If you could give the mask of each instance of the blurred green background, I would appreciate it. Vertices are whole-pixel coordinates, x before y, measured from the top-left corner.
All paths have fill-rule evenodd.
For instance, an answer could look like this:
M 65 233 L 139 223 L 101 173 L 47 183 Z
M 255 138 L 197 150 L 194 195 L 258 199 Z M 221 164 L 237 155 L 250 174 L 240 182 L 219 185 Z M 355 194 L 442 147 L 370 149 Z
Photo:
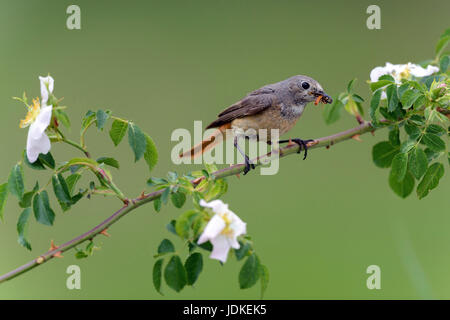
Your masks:
M 30 97 L 39 96 L 39 75 L 51 74 L 55 79 L 55 95 L 63 98 L 74 126 L 68 136 L 77 139 L 82 115 L 89 109 L 110 108 L 117 116 L 134 120 L 154 138 L 161 160 L 151 175 L 162 176 L 169 170 L 188 172 L 193 167 L 176 167 L 170 162 L 171 132 L 176 128 L 192 129 L 194 120 L 212 121 L 217 113 L 253 89 L 298 74 L 306 74 L 318 80 L 329 94 L 342 92 L 348 81 L 357 76 L 356 92 L 367 98 L 369 93 L 366 83 L 371 69 L 388 61 L 394 63 L 418 62 L 433 57 L 435 43 L 449 22 L 450 3 L 441 0 L 411 1 L 76 1 L 81 8 L 82 30 L 66 29 L 66 8 L 72 1 L 1 1 L 0 7 L 0 73 L 1 139 L 0 178 L 4 182 L 25 147 L 27 130 L 20 130 L 17 123 L 26 115 L 23 105 L 10 99 L 26 90 Z M 438 189 L 419 202 L 414 194 L 405 200 L 400 199 L 387 186 L 388 171 L 375 167 L 371 159 L 371 146 L 387 137 L 381 130 L 375 136 L 365 135 L 362 143 L 350 141 L 331 148 L 312 151 L 307 161 L 292 156 L 280 161 L 280 172 L 274 176 L 249 175 L 240 179 L 229 177 L 230 188 L 224 199 L 247 223 L 261 259 L 270 269 L 271 277 L 266 297 L 270 299 L 333 299 L 450 298 L 450 250 L 449 179 L 444 176 Z M 157 214 L 149 204 L 126 217 L 110 229 L 111 238 L 99 238 L 95 242 L 103 247 L 87 260 L 75 260 L 73 251 L 0 286 L 0 298 L 88 299 L 97 298 L 159 299 L 151 283 L 153 255 L 160 240 L 166 236 L 180 247 L 182 243 L 166 231 L 164 226 L 181 212 L 170 205 Z M 7 204 L 4 223 L 0 223 L 0 273 L 5 273 L 47 250 L 51 239 L 60 244 L 87 230 L 104 219 L 122 205 L 117 200 L 99 198 L 85 200 L 64 215 L 56 204 L 57 216 L 54 227 L 50 228 L 32 221 L 28 230 L 34 251 L 29 252 L 17 244 L 16 223 L 20 210 L 11 196 Z M 164 298 L 205 299 L 259 298 L 259 286 L 243 291 L 238 288 L 237 277 L 240 265 L 231 257 L 224 267 L 209 259 L 195 288 L 187 288 L 178 294 L 164 286 Z M 106 132 L 97 135 L 94 128 L 88 135 L 88 146 L 95 156 L 110 155 L 120 160 L 122 170 L 114 171 L 115 181 L 130 195 L 137 195 L 146 188 L 147 169 L 143 161 L 134 166 L 132 153 L 124 142 L 115 150 Z M 310 138 L 323 136 L 355 126 L 355 120 L 348 117 L 329 127 L 323 123 L 321 109 L 311 105 L 292 132 L 292 136 Z M 82 272 L 82 290 L 66 289 L 66 267 L 78 263 Z M 381 7 L 382 30 L 366 29 L 366 7 L 375 3 Z M 373 264 L 381 266 L 381 290 L 368 290 L 366 268 Z M 53 144 L 52 152 L 59 162 L 78 155 L 77 150 Z M 26 170 L 26 185 L 31 188 L 36 178 L 46 182 L 45 173 Z

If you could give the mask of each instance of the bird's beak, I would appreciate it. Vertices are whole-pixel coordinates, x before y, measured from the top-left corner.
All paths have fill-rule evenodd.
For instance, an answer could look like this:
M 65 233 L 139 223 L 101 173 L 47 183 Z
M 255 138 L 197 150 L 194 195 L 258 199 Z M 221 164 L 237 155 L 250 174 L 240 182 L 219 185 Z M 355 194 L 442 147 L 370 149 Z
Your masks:
M 316 105 L 318 105 L 320 101 L 321 102 L 325 104 L 331 104 L 333 101 L 331 97 L 323 92 L 324 91 L 318 91 L 314 93 L 314 95 L 316 98 L 316 99 L 314 103 Z

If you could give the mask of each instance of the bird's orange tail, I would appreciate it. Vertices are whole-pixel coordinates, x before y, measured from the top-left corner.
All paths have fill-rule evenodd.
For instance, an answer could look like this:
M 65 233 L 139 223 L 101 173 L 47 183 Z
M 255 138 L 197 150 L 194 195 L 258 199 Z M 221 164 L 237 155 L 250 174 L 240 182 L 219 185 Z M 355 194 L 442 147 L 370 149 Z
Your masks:
M 211 149 L 221 142 L 226 138 L 226 130 L 231 128 L 231 124 L 229 123 L 217 128 L 217 129 L 209 138 L 204 140 L 189 150 L 179 155 L 180 158 L 184 158 L 189 157 L 192 159 L 198 156 Z M 222 139 L 218 138 L 221 137 Z

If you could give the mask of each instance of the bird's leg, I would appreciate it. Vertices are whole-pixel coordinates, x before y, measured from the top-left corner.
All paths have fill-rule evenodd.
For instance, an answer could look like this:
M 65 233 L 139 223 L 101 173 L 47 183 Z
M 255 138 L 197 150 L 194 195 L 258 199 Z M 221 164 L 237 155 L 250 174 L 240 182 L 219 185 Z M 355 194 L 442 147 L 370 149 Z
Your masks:
M 307 144 L 312 141 L 315 141 L 311 139 L 307 140 L 304 140 L 296 138 L 292 138 L 294 139 L 285 140 L 281 140 L 277 143 L 285 143 L 294 142 L 299 145 L 299 149 L 297 153 L 300 153 L 303 148 L 304 152 L 304 156 L 303 160 L 305 160 L 307 156 L 307 152 L 308 148 Z
M 239 137 L 237 134 L 234 139 L 234 144 L 235 148 L 239 151 L 244 158 L 245 160 L 245 164 L 244 175 L 246 175 L 250 170 L 251 169 L 255 169 L 255 166 L 248 157 L 243 150 L 239 147 L 238 143 L 238 139 Z

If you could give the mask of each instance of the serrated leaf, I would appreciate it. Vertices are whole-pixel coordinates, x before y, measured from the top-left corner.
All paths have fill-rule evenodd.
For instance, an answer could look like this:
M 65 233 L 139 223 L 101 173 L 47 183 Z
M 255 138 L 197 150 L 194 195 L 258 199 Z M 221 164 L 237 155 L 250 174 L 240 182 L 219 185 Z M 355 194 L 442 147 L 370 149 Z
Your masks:
M 411 149 L 415 147 L 417 141 L 408 139 L 408 140 L 405 141 L 401 143 L 400 148 L 400 152 L 404 153 L 408 153 Z
M 381 168 L 387 168 L 391 166 L 392 160 L 397 153 L 399 152 L 399 148 L 391 145 L 392 144 L 387 141 L 377 143 L 373 148 L 372 151 L 372 157 L 375 164 L 377 166 Z
M 153 267 L 153 284 L 157 292 L 163 295 L 161 291 L 162 273 L 162 271 L 163 259 L 160 259 L 156 261 Z
M 29 168 L 36 170 L 46 170 L 45 166 L 43 164 L 39 159 L 39 158 L 34 162 L 33 163 L 29 162 L 26 152 L 26 149 L 23 154 L 24 162 Z
M 6 183 L 0 185 L 0 220 L 2 220 L 3 222 L 4 208 L 6 203 L 8 192 L 8 184 Z
M 420 179 L 426 171 L 428 166 L 427 156 L 423 150 L 419 148 L 415 148 L 412 152 L 409 153 L 408 167 L 410 172 L 413 174 L 416 179 Z
M 26 228 L 29 217 L 32 211 L 32 209 L 30 208 L 26 208 L 20 215 L 17 223 L 18 241 L 19 244 L 24 247 L 31 251 L 32 250 L 31 245 L 27 240 L 26 237 Z
M 184 204 L 186 200 L 186 195 L 183 193 L 181 192 L 171 193 L 171 198 L 173 205 L 177 208 L 181 208 Z
M 96 116 L 97 128 L 102 131 L 109 117 L 109 114 L 106 112 L 102 110 L 98 110 L 96 114 Z
M 110 137 L 116 147 L 121 142 L 128 128 L 128 122 L 124 122 L 119 120 L 114 120 L 113 122 L 109 133 Z
M 388 103 L 388 110 L 389 112 L 393 112 L 397 109 L 399 101 L 398 96 L 398 88 L 396 84 L 392 84 L 386 88 L 386 92 Z
M 42 224 L 50 226 L 53 225 L 55 215 L 53 211 L 50 206 L 47 191 L 46 192 L 45 190 L 40 193 L 36 193 L 33 199 L 33 207 L 34 215 L 37 221 Z
M 391 188 L 394 192 L 395 193 L 402 198 L 405 198 L 410 195 L 414 188 L 414 184 L 415 184 L 414 178 L 410 172 L 407 172 L 403 180 L 402 181 L 398 181 L 396 176 L 393 175 L 391 170 L 391 174 L 389 176 L 389 184 Z
M 417 194 L 420 200 L 421 199 L 428 195 L 430 191 L 438 186 L 439 180 L 443 177 L 444 173 L 444 167 L 442 163 L 435 162 L 427 170 L 417 188 Z
M 119 169 L 120 167 L 120 166 L 119 162 L 115 159 L 111 157 L 101 157 L 96 160 L 99 163 L 104 163 L 106 165 Z
M 435 124 L 431 124 L 427 126 L 426 131 L 427 133 L 431 133 L 436 135 L 441 136 L 447 133 L 447 130 L 440 126 Z
M 409 109 L 419 97 L 423 95 L 423 94 L 417 91 L 409 90 L 402 95 L 401 102 L 403 106 L 404 109 Z
M 67 211 L 69 209 L 72 202 L 71 200 L 71 196 L 69 190 L 65 181 L 61 174 L 57 174 L 59 175 L 53 175 L 52 178 L 52 184 L 55 195 L 63 211 Z
M 406 174 L 406 172 L 408 168 L 408 154 L 406 153 L 399 153 L 395 155 L 394 159 L 392 159 L 392 163 L 391 174 L 396 178 L 398 182 L 402 181 Z
M 175 252 L 175 248 L 173 244 L 170 240 L 164 238 L 158 247 L 158 251 L 157 249 L 158 254 L 161 254 Z
M 192 286 L 196 281 L 203 268 L 203 258 L 201 253 L 195 252 L 190 255 L 187 259 L 185 263 L 185 267 L 187 275 L 187 284 Z
M 422 138 L 422 142 L 432 150 L 437 152 L 444 151 L 446 147 L 445 144 L 445 142 L 438 136 L 434 134 L 429 133 L 425 133 Z
M 144 158 L 148 166 L 150 172 L 154 168 L 158 161 L 158 153 L 154 142 L 150 136 L 146 135 L 145 134 L 146 140 L 146 149 L 144 154 Z
M 240 289 L 246 289 L 251 287 L 256 284 L 260 276 L 259 267 L 260 266 L 259 261 L 256 255 L 252 253 L 247 259 L 243 265 L 240 271 L 239 276 L 239 281 Z
M 187 276 L 186 271 L 183 265 L 179 256 L 177 255 L 173 255 L 164 270 L 164 278 L 167 285 L 171 288 L 177 292 L 179 292 L 184 288 L 187 283 Z
M 417 140 L 417 138 L 421 135 L 421 131 L 417 126 L 407 123 L 404 126 L 405 131 L 412 140 Z
M 8 183 L 8 188 L 10 193 L 14 195 L 20 200 L 22 199 L 24 192 L 24 185 L 23 170 L 22 165 L 18 162 L 12 169 L 9 176 Z
M 396 126 L 390 130 L 389 133 L 388 138 L 389 136 L 389 142 L 394 146 L 399 146 L 400 144 L 400 134 L 398 126 Z
M 136 162 L 143 157 L 146 150 L 147 142 L 147 140 L 146 136 L 139 127 L 135 124 L 131 122 L 129 123 L 128 136 L 128 141 L 130 146 L 134 153 L 135 157 L 135 162 Z

